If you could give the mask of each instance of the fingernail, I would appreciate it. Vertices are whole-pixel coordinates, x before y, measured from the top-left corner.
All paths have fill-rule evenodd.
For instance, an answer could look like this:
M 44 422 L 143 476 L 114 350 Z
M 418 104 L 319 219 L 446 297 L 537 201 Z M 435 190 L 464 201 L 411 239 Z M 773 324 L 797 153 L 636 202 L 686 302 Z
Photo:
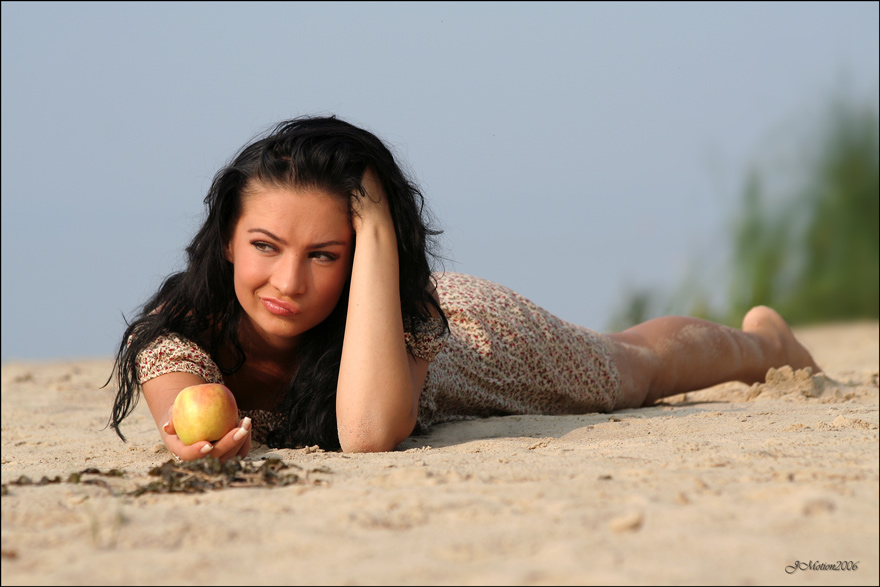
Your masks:
M 204 446 L 203 447 L 200 452 L 203 454 L 206 454 L 210 452 L 213 448 L 213 446 L 209 443 Z
M 164 432 L 169 433 L 169 429 L 170 421 L 166 421 L 162 427 Z
M 241 426 L 238 431 L 234 434 L 233 439 L 236 441 L 238 441 L 245 437 L 249 431 L 250 425 L 250 418 L 245 418 Z

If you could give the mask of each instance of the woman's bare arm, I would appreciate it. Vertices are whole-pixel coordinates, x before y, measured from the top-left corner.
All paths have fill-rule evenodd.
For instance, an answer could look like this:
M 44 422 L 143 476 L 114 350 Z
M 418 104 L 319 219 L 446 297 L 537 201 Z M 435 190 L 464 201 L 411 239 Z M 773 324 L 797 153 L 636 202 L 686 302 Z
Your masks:
M 364 176 L 363 184 L 369 197 L 363 199 L 353 218 L 356 239 L 347 318 L 337 391 L 337 421 L 341 448 L 347 452 L 376 452 L 392 450 L 412 433 L 416 421 L 419 395 L 427 373 L 428 362 L 409 356 L 405 345 L 399 288 L 399 265 L 396 236 L 386 195 L 374 174 L 369 168 Z

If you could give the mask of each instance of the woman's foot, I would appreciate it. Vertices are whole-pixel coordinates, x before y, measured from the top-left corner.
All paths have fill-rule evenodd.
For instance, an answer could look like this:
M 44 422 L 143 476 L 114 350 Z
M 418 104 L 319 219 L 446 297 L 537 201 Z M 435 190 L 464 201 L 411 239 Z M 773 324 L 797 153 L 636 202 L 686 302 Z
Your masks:
M 788 365 L 796 370 L 810 367 L 813 374 L 822 373 L 821 369 L 804 346 L 797 340 L 786 322 L 776 311 L 766 306 L 756 306 L 746 313 L 743 319 L 742 330 L 756 335 L 769 343 L 771 349 L 775 350 L 777 367 Z

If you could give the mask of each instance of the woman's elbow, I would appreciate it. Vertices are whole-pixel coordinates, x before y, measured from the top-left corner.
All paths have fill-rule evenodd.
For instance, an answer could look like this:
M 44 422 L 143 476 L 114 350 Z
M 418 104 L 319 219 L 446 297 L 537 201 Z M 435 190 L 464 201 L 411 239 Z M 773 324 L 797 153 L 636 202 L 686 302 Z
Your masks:
M 362 439 L 357 439 L 349 441 L 342 441 L 340 442 L 343 453 L 368 453 L 389 452 L 394 450 L 399 443 L 391 443 L 379 441 L 372 439 L 368 440 Z
M 391 452 L 413 432 L 415 422 L 408 429 L 364 430 L 355 431 L 347 430 L 340 426 L 339 431 L 339 438 L 342 451 L 346 453 L 362 453 Z

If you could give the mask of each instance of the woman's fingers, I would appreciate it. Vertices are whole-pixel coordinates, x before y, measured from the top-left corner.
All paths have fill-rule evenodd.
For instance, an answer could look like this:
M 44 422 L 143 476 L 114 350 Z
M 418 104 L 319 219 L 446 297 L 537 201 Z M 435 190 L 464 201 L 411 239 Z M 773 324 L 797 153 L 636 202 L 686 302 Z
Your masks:
M 367 167 L 364 172 L 362 177 L 361 184 L 367 193 L 367 195 L 372 202 L 377 203 L 384 197 L 384 190 L 381 183 L 372 168 Z
M 251 440 L 252 423 L 250 418 L 244 418 L 237 427 L 231 430 L 219 440 L 213 443 L 202 441 L 189 445 L 183 444 L 179 437 L 172 433 L 168 433 L 169 426 L 173 432 L 173 425 L 170 421 L 163 426 L 163 430 L 167 432 L 166 447 L 174 454 L 184 461 L 195 460 L 208 455 L 213 456 L 222 462 L 225 462 L 234 456 L 246 456 L 250 450 Z
M 173 424 L 173 417 L 172 408 L 169 408 L 168 419 L 162 427 L 164 434 L 164 440 L 166 447 L 173 454 L 182 460 L 195 460 L 201 458 L 210 453 L 213 449 L 213 445 L 209 442 L 198 442 L 191 445 L 185 445 L 176 434 L 176 431 Z
M 252 423 L 250 418 L 244 418 L 238 427 L 231 430 L 221 439 L 214 444 L 214 449 L 210 454 L 222 462 L 225 462 L 234 456 L 245 456 L 249 450 L 250 446 L 252 427 Z M 240 454 L 247 444 L 244 454 Z
M 369 223 L 384 223 L 391 222 L 391 216 L 389 202 L 381 183 L 378 177 L 372 169 L 367 167 L 360 182 L 366 193 L 365 197 L 355 198 L 353 206 L 353 215 L 352 219 L 353 229 L 357 232 Z
M 236 456 L 243 458 L 247 456 L 250 450 L 252 442 L 252 436 L 248 435 L 244 442 L 236 454 Z
M 168 407 L 167 413 L 167 420 L 162 428 L 165 433 L 169 435 L 175 435 L 176 433 L 173 423 L 173 404 Z
M 165 439 L 165 443 L 168 450 L 182 460 L 187 461 L 192 460 L 196 460 L 212 453 L 214 449 L 213 445 L 209 442 L 203 441 L 198 442 L 191 445 L 186 445 L 175 435 L 168 435 Z
M 241 440 L 247 436 L 251 429 L 252 424 L 250 418 L 246 417 L 242 421 L 238 430 L 233 434 L 233 440 L 237 441 Z

